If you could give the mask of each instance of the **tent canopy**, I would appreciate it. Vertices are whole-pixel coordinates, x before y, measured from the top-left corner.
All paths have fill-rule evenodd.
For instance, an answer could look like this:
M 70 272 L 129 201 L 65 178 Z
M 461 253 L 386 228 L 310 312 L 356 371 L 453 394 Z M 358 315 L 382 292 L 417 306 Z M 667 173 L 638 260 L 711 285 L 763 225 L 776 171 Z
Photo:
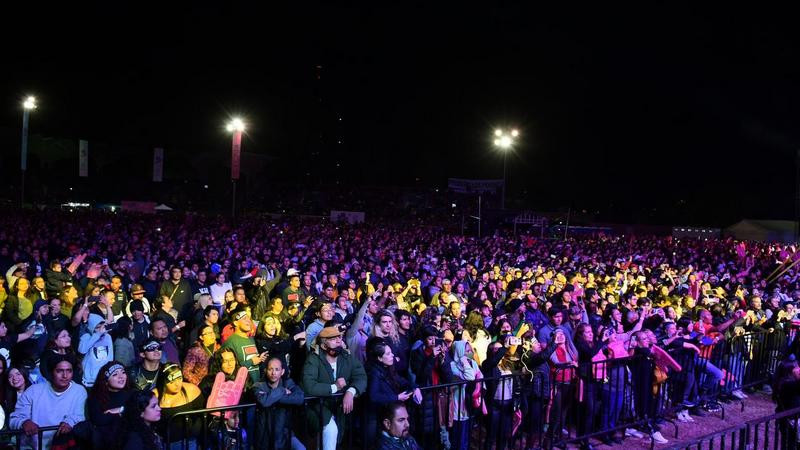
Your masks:
M 745 219 L 726 228 L 722 234 L 726 237 L 732 237 L 739 240 L 746 240 L 766 242 L 795 242 L 795 222 L 783 220 L 767 220 Z

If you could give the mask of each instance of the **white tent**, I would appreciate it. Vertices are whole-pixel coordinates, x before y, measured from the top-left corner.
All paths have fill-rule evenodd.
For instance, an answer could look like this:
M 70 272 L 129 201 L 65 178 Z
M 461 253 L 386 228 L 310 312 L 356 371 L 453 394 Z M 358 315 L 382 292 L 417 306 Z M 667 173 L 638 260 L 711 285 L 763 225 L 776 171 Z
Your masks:
M 160 204 L 153 208 L 157 211 L 173 211 L 173 208 L 170 207 L 164 204 Z
M 722 235 L 726 237 L 733 237 L 739 240 L 746 240 L 766 242 L 795 242 L 795 222 L 782 220 L 761 220 L 745 219 L 726 228 Z

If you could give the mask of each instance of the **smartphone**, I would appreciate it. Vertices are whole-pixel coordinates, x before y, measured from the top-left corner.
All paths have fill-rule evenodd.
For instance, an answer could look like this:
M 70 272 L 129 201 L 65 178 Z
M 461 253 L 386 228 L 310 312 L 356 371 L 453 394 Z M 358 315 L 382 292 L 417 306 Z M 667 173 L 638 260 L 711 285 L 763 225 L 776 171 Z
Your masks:
M 106 266 L 108 265 L 108 260 L 107 258 L 103 258 L 102 260 L 102 264 Z
M 444 340 L 441 338 L 436 338 L 435 341 L 435 346 L 440 346 L 444 345 Z

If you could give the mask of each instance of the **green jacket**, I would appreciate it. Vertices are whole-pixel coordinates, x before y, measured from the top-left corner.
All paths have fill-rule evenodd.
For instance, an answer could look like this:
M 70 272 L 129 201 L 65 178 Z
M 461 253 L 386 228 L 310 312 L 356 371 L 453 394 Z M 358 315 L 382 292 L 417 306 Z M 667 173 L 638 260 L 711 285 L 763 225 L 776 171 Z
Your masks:
M 356 397 L 367 390 L 367 375 L 361 362 L 346 351 L 337 357 L 337 364 L 336 377 L 333 376 L 333 370 L 324 355 L 320 355 L 317 351 L 312 351 L 307 357 L 303 370 L 303 379 L 302 388 L 307 396 L 324 397 L 319 401 L 312 400 L 308 402 L 307 407 L 309 411 L 306 415 L 311 432 L 320 432 L 323 426 L 329 422 L 335 410 L 336 412 L 336 423 L 339 431 L 338 438 L 340 443 L 344 433 L 344 414 L 342 409 L 340 396 L 333 398 L 324 398 L 333 396 L 331 387 L 337 378 L 344 378 L 347 383 L 345 391 L 350 388 L 356 389 Z M 320 414 L 323 421 L 319 422 Z

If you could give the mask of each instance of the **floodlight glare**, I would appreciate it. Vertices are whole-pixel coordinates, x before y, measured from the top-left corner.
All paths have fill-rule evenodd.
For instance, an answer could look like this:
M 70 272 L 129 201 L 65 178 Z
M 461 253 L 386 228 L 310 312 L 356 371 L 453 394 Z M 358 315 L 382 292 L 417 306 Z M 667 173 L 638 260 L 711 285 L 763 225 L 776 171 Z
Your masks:
M 244 122 L 239 118 L 233 118 L 230 123 L 226 127 L 229 132 L 238 131 L 244 131 L 245 127 Z
M 36 98 L 32 96 L 30 96 L 25 99 L 23 103 L 23 107 L 28 110 L 36 109 L 37 105 L 36 104 Z

